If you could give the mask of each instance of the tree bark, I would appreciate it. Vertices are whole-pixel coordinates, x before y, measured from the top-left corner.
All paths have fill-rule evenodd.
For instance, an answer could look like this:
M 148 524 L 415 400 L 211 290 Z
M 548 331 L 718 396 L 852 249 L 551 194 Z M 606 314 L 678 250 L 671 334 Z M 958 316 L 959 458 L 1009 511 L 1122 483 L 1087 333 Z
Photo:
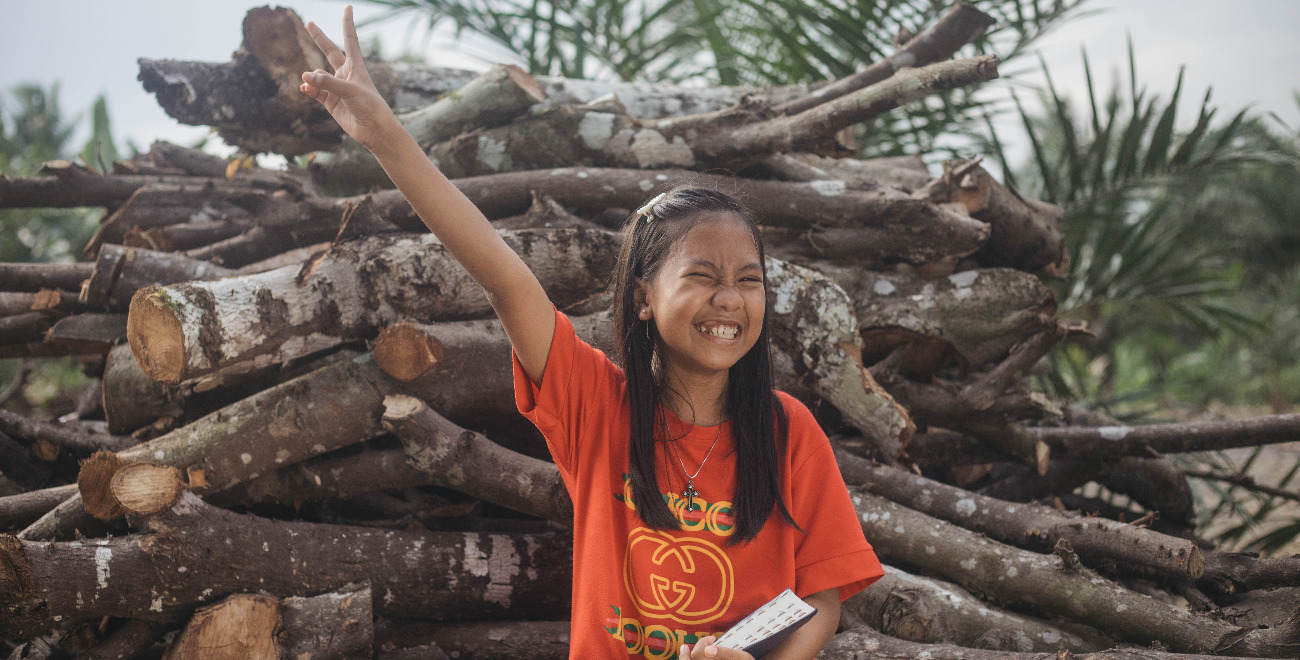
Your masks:
M 1067 458 L 1101 459 L 1125 456 L 1149 456 L 1154 453 L 1185 453 L 1290 442 L 1300 433 L 1300 414 L 1284 414 L 1225 421 L 1156 424 L 1132 427 L 1126 426 L 1035 428 L 1030 431 L 1051 446 L 1055 457 Z
M 137 440 L 128 436 L 118 436 L 88 432 L 83 429 L 65 427 L 61 425 L 33 420 L 6 410 L 0 410 L 0 431 L 33 442 L 39 440 L 44 440 L 58 446 L 73 450 L 90 451 L 105 449 L 116 451 L 139 444 Z
M 713 113 L 656 120 L 635 120 L 619 107 L 613 112 L 603 103 L 573 109 L 571 113 L 547 113 L 440 143 L 429 149 L 429 155 L 446 175 L 453 178 L 513 171 L 562 167 L 580 163 L 594 166 L 645 169 L 672 167 L 705 170 L 713 168 L 740 169 L 772 153 L 822 150 L 838 131 L 934 93 L 989 80 L 997 76 L 995 57 L 979 56 L 965 60 L 943 62 L 900 72 L 888 79 L 793 115 L 772 117 L 769 106 L 752 101 Z
M 457 427 L 416 398 L 398 395 L 385 398 L 384 425 L 401 439 L 413 467 L 429 476 L 432 483 L 457 490 L 511 509 L 571 526 L 573 522 L 572 502 L 554 464 L 522 455 L 495 444 L 485 436 Z
M 128 331 L 133 352 L 148 375 L 164 383 L 178 383 L 222 369 L 235 372 L 273 364 L 373 334 L 381 325 L 409 318 L 449 320 L 491 314 L 486 295 L 432 235 L 374 237 L 360 242 L 337 245 L 320 260 L 303 269 L 285 268 L 263 274 L 140 290 L 132 302 Z M 603 287 L 613 267 L 616 239 L 608 233 L 558 230 L 544 233 L 504 232 L 505 239 L 518 251 L 559 306 L 578 300 Z
M 163 633 L 165 626 L 157 622 L 129 620 L 94 647 L 76 657 L 77 660 L 126 660 L 139 657 L 154 644 Z
M 25 492 L 0 498 L 0 529 L 6 530 L 21 529 L 30 524 L 78 492 L 76 483 L 58 486 Z
M 393 651 L 379 653 L 378 658 L 428 658 L 432 657 L 473 658 L 477 660 L 564 660 L 569 658 L 570 621 L 538 621 L 474 622 L 437 624 L 415 621 L 392 621 L 378 630 L 379 645 L 395 647 Z M 401 655 L 406 648 L 412 651 L 411 655 Z
M 1140 644 L 1157 641 L 1178 652 L 1287 657 L 1300 648 L 1300 631 L 1287 625 L 1265 630 L 1242 629 L 1132 592 L 1083 568 L 1063 571 L 1055 557 L 1019 550 L 859 490 L 851 489 L 868 539 L 885 560 L 906 562 L 936 573 L 1001 602 L 1033 607 L 1076 620 Z
M 1064 627 L 990 606 L 956 585 L 906 573 L 887 565 L 884 575 L 879 581 L 848 600 L 843 605 L 874 629 L 896 638 L 918 643 L 948 643 L 963 647 L 1025 652 L 1052 653 L 1064 648 L 1076 653 L 1099 650 L 1115 644 L 1113 640 L 1099 632 L 1082 626 Z
M 542 83 L 514 65 L 497 64 L 461 88 L 425 107 L 398 116 L 399 121 L 411 136 L 425 148 L 477 128 L 490 128 L 508 123 L 524 113 L 533 105 L 546 99 Z M 312 168 L 313 176 L 333 186 L 364 188 L 371 186 L 392 187 L 389 178 L 369 151 L 350 138 L 344 138 L 341 146 L 333 151 L 328 161 Z
M 280 605 L 277 599 L 263 594 L 234 594 L 215 604 L 198 609 L 164 656 L 165 660 L 278 660 L 279 654 L 273 633 L 281 626 Z
M 887 636 L 864 626 L 851 628 L 834 636 L 818 657 L 827 660 L 916 660 L 921 657 L 927 660 L 1043 660 L 1044 655 L 1040 653 L 1000 651 L 975 649 L 947 644 L 919 644 Z M 1148 648 L 1127 647 L 1073 655 L 1058 654 L 1054 657 L 1077 658 L 1081 660 L 1222 660 L 1229 656 L 1214 655 L 1174 653 Z
M 788 355 L 793 363 L 796 377 L 810 383 L 817 394 L 833 405 L 844 417 L 845 421 L 863 434 L 882 461 L 893 462 L 916 429 L 905 410 L 877 384 L 862 364 L 860 356 L 861 347 L 856 320 L 847 294 L 832 281 L 809 269 L 771 259 L 766 269 L 771 324 L 770 331 L 774 347 Z
M 971 216 L 989 223 L 992 229 L 990 240 L 973 258 L 982 265 L 1011 267 L 1033 272 L 1042 271 L 1055 277 L 1065 277 L 1068 259 L 1060 226 L 1065 211 L 1057 205 L 1023 198 L 1016 190 L 1002 185 L 978 165 L 979 159 L 955 159 L 944 163 L 944 174 L 925 189 L 916 193 L 938 203 L 954 203 L 963 205 Z
M 218 279 L 233 274 L 232 270 L 206 262 L 194 260 L 181 255 L 109 244 L 100 248 L 94 271 L 83 287 L 82 302 L 105 310 L 126 311 L 136 290 L 148 286 L 190 281 Z
M 282 629 L 275 636 L 280 649 L 280 657 L 294 660 L 333 659 L 368 659 L 373 656 L 374 630 L 372 607 L 372 592 L 368 585 L 360 588 L 346 588 L 310 597 L 292 596 L 281 600 Z
M 1043 506 L 1013 503 L 964 490 L 892 467 L 876 465 L 840 450 L 836 455 L 845 482 L 914 510 L 989 536 L 998 540 L 1042 553 L 1050 553 L 1060 539 L 1066 540 L 1080 556 L 1093 565 L 1108 561 L 1144 568 L 1167 577 L 1200 578 L 1205 568 L 1205 559 L 1195 543 L 1102 518 L 1087 518 Z
M 289 523 L 236 514 L 207 505 L 187 491 L 165 513 L 137 521 L 148 533 L 90 542 L 38 543 L 0 535 L 0 579 L 3 583 L 4 635 L 25 638 L 46 630 L 56 616 L 67 618 L 118 616 L 155 621 L 174 621 L 195 606 L 235 593 L 262 591 L 279 597 L 318 594 L 346 584 L 370 583 L 377 612 L 395 616 L 449 620 L 544 617 L 568 609 L 570 547 L 564 535 L 491 535 L 449 532 L 403 532 L 307 523 Z

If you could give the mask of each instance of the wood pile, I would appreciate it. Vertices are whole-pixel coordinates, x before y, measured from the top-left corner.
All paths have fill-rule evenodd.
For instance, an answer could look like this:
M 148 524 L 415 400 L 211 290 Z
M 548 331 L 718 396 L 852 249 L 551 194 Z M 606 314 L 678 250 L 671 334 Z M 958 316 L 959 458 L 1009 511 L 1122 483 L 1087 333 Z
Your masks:
M 211 127 L 246 153 L 317 154 L 301 167 L 270 171 L 164 143 L 102 175 L 68 162 L 50 162 L 41 178 L 0 178 L 0 208 L 99 206 L 106 210 L 85 264 L 0 264 L 0 357 L 29 360 L 75 355 L 97 382 L 74 413 L 55 423 L 0 410 L 0 526 L 0 634 L 20 657 L 382 657 L 567 658 L 571 505 L 537 432 L 513 409 L 508 342 L 484 295 L 421 224 L 366 153 L 296 89 L 300 71 L 326 66 L 305 33 L 290 10 L 257 9 L 245 19 L 243 45 L 228 64 L 141 60 L 140 79 L 174 118 Z M 867 537 L 888 566 L 884 580 L 846 603 L 842 628 L 822 656 L 963 658 L 1226 656 L 1300 656 L 1300 557 L 1269 559 L 1221 552 L 1192 533 L 1193 503 L 1185 476 L 1165 454 L 1292 440 L 1300 419 L 1277 416 L 1231 423 L 1126 427 L 1099 414 L 1063 407 L 1028 387 L 1028 376 L 1052 346 L 1082 329 L 1055 318 L 1055 297 L 1040 279 L 1064 272 L 1060 210 L 1000 184 L 973 159 L 950 160 L 935 179 L 917 159 L 853 159 L 852 127 L 926 95 L 997 77 L 995 58 L 950 59 L 991 22 L 970 6 L 958 5 L 874 67 L 825 86 L 755 90 L 537 79 L 504 65 L 482 74 L 373 62 L 371 72 L 409 130 L 524 258 L 585 340 L 609 346 L 608 284 L 624 218 L 648 198 L 683 181 L 734 192 L 757 213 L 767 240 L 769 305 L 780 387 L 808 403 L 832 438 Z M 1122 512 L 1072 493 L 1089 481 L 1131 497 L 1134 507 Z

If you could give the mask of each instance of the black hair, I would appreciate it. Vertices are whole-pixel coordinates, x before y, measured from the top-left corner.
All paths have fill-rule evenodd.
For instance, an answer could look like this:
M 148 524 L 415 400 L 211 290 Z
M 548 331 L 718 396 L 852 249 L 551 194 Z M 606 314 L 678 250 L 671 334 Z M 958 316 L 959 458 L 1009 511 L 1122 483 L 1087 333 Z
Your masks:
M 615 275 L 613 308 L 616 348 L 626 375 L 631 427 L 629 470 L 633 498 L 640 518 L 652 529 L 680 529 L 680 524 L 660 494 L 656 477 L 657 448 L 669 438 L 656 438 L 656 429 L 666 428 L 660 403 L 666 387 L 655 365 L 654 320 L 641 321 L 634 293 L 636 283 L 651 281 L 675 245 L 704 217 L 716 213 L 728 213 L 743 221 L 752 234 L 762 265 L 764 253 L 760 232 L 752 214 L 736 200 L 721 191 L 680 185 L 636 212 L 627 221 Z M 754 539 L 776 507 L 788 523 L 798 528 L 780 493 L 780 470 L 787 443 L 788 418 L 774 391 L 766 309 L 763 325 L 755 345 L 730 368 L 725 399 L 736 451 L 733 512 L 736 522 L 730 543 Z M 763 265 L 763 281 L 766 288 L 766 271 Z

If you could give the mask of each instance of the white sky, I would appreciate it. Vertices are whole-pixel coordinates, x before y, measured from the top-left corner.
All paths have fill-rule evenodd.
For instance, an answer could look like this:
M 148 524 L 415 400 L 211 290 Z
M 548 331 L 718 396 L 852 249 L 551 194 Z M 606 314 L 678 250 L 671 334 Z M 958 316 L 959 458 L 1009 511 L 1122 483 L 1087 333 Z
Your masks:
M 1195 108 L 1208 85 L 1214 87 L 1214 99 L 1223 117 L 1250 103 L 1261 112 L 1274 111 L 1294 128 L 1300 125 L 1300 111 L 1291 94 L 1300 87 L 1300 2 L 1291 0 L 1095 0 L 1088 6 L 1103 12 L 1068 22 L 1038 43 L 1059 89 L 1083 102 L 1084 83 L 1078 50 L 1086 46 L 1096 82 L 1105 90 L 1116 71 L 1127 77 L 1126 32 L 1132 34 L 1137 56 L 1139 80 L 1164 97 L 1171 93 L 1180 63 L 1187 65 L 1180 125 L 1194 121 Z M 188 144 L 203 138 L 206 128 L 183 126 L 168 118 L 136 80 L 138 57 L 226 62 L 240 43 L 240 26 L 245 10 L 260 3 L 243 0 L 0 0 L 0 54 L 8 65 L 0 69 L 0 90 L 20 82 L 61 83 L 62 109 L 67 116 L 86 113 L 96 94 L 106 93 L 119 148 L 129 139 L 143 149 L 156 138 Z M 473 68 L 475 63 L 444 36 L 421 41 L 422 31 L 411 33 L 405 20 L 361 30 L 363 42 L 376 34 L 389 56 L 408 50 L 427 52 L 432 63 Z M 337 0 L 277 0 L 336 34 L 344 2 Z M 1039 81 L 1033 56 L 1003 66 L 1003 74 Z M 358 17 L 376 14 L 374 6 L 358 4 Z M 489 51 L 480 45 L 473 50 L 482 55 Z

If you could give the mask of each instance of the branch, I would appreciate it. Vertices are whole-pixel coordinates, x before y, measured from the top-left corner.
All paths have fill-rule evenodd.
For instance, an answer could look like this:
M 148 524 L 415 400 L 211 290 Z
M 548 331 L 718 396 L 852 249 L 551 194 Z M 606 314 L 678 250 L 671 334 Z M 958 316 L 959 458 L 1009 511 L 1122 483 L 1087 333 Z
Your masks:
M 1165 453 L 1185 453 L 1291 442 L 1300 434 L 1300 414 L 1284 414 L 1225 421 L 1158 424 L 1133 427 L 1127 426 L 1040 428 L 1030 428 L 1030 432 L 1050 446 L 1055 458 L 1107 459 L 1125 456 L 1148 456 Z
M 959 3 L 950 8 L 940 19 L 910 39 L 891 56 L 870 66 L 864 70 L 818 88 L 810 94 L 778 105 L 773 109 L 780 115 L 793 115 L 844 95 L 887 79 L 901 69 L 916 67 L 946 60 L 968 43 L 978 38 L 997 21 L 970 5 Z
M 104 450 L 119 451 L 139 444 L 138 440 L 129 436 L 118 436 L 71 429 L 60 425 L 30 419 L 6 410 L 0 410 L 0 430 L 11 435 L 31 441 L 43 440 L 67 449 L 86 451 Z

